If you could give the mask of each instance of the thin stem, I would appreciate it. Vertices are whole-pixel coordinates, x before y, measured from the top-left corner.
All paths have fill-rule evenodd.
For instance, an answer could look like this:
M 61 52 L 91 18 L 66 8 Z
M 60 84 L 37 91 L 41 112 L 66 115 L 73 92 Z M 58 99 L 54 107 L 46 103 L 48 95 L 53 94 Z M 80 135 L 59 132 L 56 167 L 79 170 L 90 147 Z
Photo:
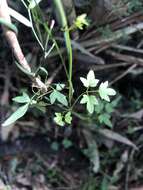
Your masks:
M 52 90 L 51 90 L 47 92 L 39 96 L 38 96 L 37 100 L 42 98 L 48 94 L 52 92 Z
M 49 55 L 54 48 L 55 47 L 55 43 L 53 43 L 53 44 L 49 50 L 47 51 L 49 52 L 45 52 L 44 57 L 46 60 L 47 56 L 49 56 Z
M 52 20 L 49 28 L 49 32 L 48 33 L 46 32 L 47 35 L 45 45 L 45 53 L 47 51 L 49 40 L 51 36 L 51 35 L 55 22 L 56 21 Z
M 28 8 L 28 7 L 25 2 L 26 1 L 22 0 L 21 1 L 25 7 L 27 10 Z
M 32 9 L 31 11 L 33 19 L 35 23 L 35 27 L 37 31 L 37 35 L 38 33 L 37 37 L 38 35 L 40 42 L 41 40 L 41 44 L 43 44 L 43 40 L 41 32 L 40 27 L 39 25 L 40 21 L 38 13 L 38 9 Z
M 68 72 L 65 65 L 61 52 L 61 51 L 55 39 L 52 34 L 52 28 L 49 28 L 47 22 L 45 22 L 44 18 L 43 20 L 43 15 L 41 10 L 39 6 L 38 8 L 39 13 L 41 16 L 41 20 L 39 20 L 39 24 L 40 22 L 41 26 L 42 24 L 49 37 L 48 38 L 52 38 L 50 39 L 54 42 L 52 43 L 55 44 L 56 49 L 59 55 L 65 71 L 67 77 L 68 79 Z M 34 27 L 33 27 L 33 31 L 37 40 L 40 45 L 42 49 L 43 51 L 44 49 L 44 54 L 45 54 L 47 50 L 45 45 L 43 46 L 38 37 L 35 31 Z M 48 43 L 47 39 L 46 40 L 47 42 L 45 43 Z M 33 26 L 33 24 L 31 25 Z
M 43 51 L 44 51 L 44 48 L 36 33 L 34 28 L 32 18 L 30 9 L 28 9 L 28 13 L 31 24 L 32 28 L 32 30 L 39 44 Z
M 67 77 L 68 79 L 68 71 L 67 70 L 62 56 L 61 51 L 56 41 L 52 35 L 51 30 L 48 28 L 47 23 L 43 23 L 45 24 L 43 25 L 47 33 L 48 33 L 52 40 L 55 45 L 57 51 L 59 55 L 63 66 Z
M 77 98 L 73 104 L 70 109 L 73 110 L 73 107 L 76 105 L 79 100 L 86 92 L 85 92 L 81 94 L 77 97 Z
M 59 14 L 60 19 L 62 28 L 64 29 L 64 34 L 66 45 L 68 55 L 69 65 L 69 102 L 71 105 L 72 93 L 73 89 L 72 80 L 72 61 L 73 63 L 72 50 L 71 41 L 69 32 L 68 27 L 66 15 L 64 10 L 63 5 L 61 0 L 54 0 L 54 3 Z
M 51 38 L 52 41 L 55 45 L 57 52 L 58 53 L 60 58 L 66 74 L 66 75 L 69 80 L 68 73 L 68 72 L 64 62 L 64 59 L 63 59 L 61 51 L 55 39 L 52 34 L 52 29 L 54 24 L 49 28 L 47 23 L 43 18 L 43 14 L 39 6 L 38 5 L 38 9 L 40 16 L 41 14 L 41 20 L 39 20 L 39 24 L 40 22 L 41 26 L 42 24 L 45 30 L 48 35 L 48 38 Z M 47 48 L 46 46 L 48 45 L 43 45 L 46 47 L 43 47 L 44 49 L 45 54 L 47 50 Z M 46 39 L 46 43 L 48 43 L 49 39 Z

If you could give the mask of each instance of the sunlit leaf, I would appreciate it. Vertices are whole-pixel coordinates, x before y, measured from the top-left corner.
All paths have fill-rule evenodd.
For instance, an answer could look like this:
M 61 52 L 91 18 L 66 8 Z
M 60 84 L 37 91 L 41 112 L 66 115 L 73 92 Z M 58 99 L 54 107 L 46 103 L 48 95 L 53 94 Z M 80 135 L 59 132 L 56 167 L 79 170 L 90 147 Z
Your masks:
M 86 88 L 91 87 L 96 87 L 99 81 L 98 79 L 95 79 L 95 75 L 93 70 L 90 70 L 88 74 L 87 75 L 87 79 L 82 77 L 80 77 L 80 79 L 83 84 Z
M 12 100 L 18 103 L 29 103 L 30 102 L 30 98 L 28 94 L 24 92 L 23 92 L 22 96 L 18 96 L 13 98 Z
M 63 120 L 63 117 L 61 113 L 55 113 L 54 121 L 59 125 L 62 126 L 66 125 L 65 124 Z
M 113 96 L 116 95 L 116 91 L 113 89 L 108 87 L 108 81 L 104 82 L 102 82 L 99 87 L 99 94 L 102 100 L 103 99 L 109 102 L 110 102 L 110 100 L 109 96 Z
M 98 101 L 96 97 L 92 95 L 83 95 L 83 96 L 80 102 L 82 104 L 86 104 L 87 111 L 92 114 L 94 111 L 95 104 L 96 106 L 98 103 Z
M 54 104 L 56 100 L 63 105 L 66 106 L 68 105 L 68 103 L 67 99 L 65 95 L 56 90 L 54 90 L 50 95 L 50 100 L 51 104 Z
M 86 18 L 88 16 L 85 14 L 81 14 L 83 15 L 79 15 L 76 19 L 74 23 L 76 27 L 80 29 L 81 30 L 83 30 L 83 26 L 88 26 L 89 24 Z
M 69 124 L 71 124 L 72 119 L 71 112 L 67 112 L 65 116 L 65 122 Z
M 16 121 L 20 118 L 24 116 L 27 111 L 29 107 L 29 104 L 28 103 L 26 104 L 25 105 L 20 107 L 6 120 L 2 125 L 4 127 L 10 125 Z
M 63 90 L 65 88 L 65 84 L 59 83 L 57 84 L 56 85 L 56 90 L 59 91 Z

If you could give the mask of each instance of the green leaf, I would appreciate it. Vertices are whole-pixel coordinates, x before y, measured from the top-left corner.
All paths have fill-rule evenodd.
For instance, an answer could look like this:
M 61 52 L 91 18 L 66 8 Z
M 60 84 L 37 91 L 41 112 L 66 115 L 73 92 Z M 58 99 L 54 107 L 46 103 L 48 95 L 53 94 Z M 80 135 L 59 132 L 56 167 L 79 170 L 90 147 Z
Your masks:
M 87 95 L 83 95 L 82 100 L 81 98 L 80 104 L 84 104 L 88 102 L 88 96 Z
M 27 111 L 29 107 L 29 104 L 28 103 L 26 104 L 25 105 L 20 107 L 6 120 L 2 125 L 4 127 L 10 125 L 16 121 L 20 118 L 24 116 Z
M 86 104 L 87 111 L 92 114 L 94 111 L 95 104 L 96 106 L 98 103 L 98 101 L 95 96 L 91 95 L 83 95 L 83 96 L 80 102 L 82 104 Z
M 45 107 L 49 105 L 43 101 L 39 101 L 41 102 L 38 102 L 38 105 L 42 107 Z
M 72 145 L 72 141 L 66 138 L 62 141 L 62 143 L 65 149 L 66 148 L 67 149 L 71 147 Z
M 50 95 L 50 103 L 53 104 L 54 104 L 56 100 L 60 103 L 64 105 L 65 106 L 69 105 L 68 104 L 68 102 L 65 95 L 56 90 L 54 90 Z
M 82 77 L 80 77 L 80 79 L 83 84 L 86 88 L 91 87 L 96 87 L 99 81 L 98 79 L 95 79 L 95 75 L 93 70 L 90 70 L 88 74 L 87 75 L 87 79 Z
M 119 103 L 121 99 L 121 96 L 118 96 L 116 99 L 111 102 L 113 108 L 117 107 L 117 106 Z
M 30 0 L 29 8 L 32 9 L 36 7 L 42 0 Z
M 66 96 L 59 92 L 57 94 L 57 100 L 62 104 L 65 106 L 68 106 L 68 102 L 66 98 Z
M 95 106 L 95 109 L 94 109 L 97 114 L 102 113 L 102 112 L 104 108 L 104 104 L 100 101 L 98 101 L 98 105 Z
M 42 101 L 39 102 L 35 105 L 34 106 L 41 111 L 41 112 L 46 113 L 46 109 L 47 103 L 46 103 Z
M 116 91 L 114 89 L 110 88 L 108 88 L 108 81 L 104 82 L 103 84 L 103 82 L 100 84 L 99 89 L 99 94 L 102 100 L 103 99 L 107 101 L 110 102 L 109 96 L 113 96 L 116 95 Z
M 67 112 L 67 114 L 65 116 L 65 122 L 69 124 L 71 124 L 72 119 L 71 114 L 71 112 Z
M 83 30 L 83 26 L 88 26 L 89 24 L 86 18 L 87 16 L 88 15 L 84 13 L 84 14 L 79 15 L 76 19 L 74 23 L 76 27 L 80 29 L 81 30 Z
M 27 93 L 23 92 L 22 96 L 18 96 L 12 99 L 14 101 L 20 103 L 30 103 L 31 100 L 30 99 L 29 95 Z
M 38 105 L 38 104 L 34 106 L 43 113 L 46 113 L 46 108 Z
M 98 118 L 100 123 L 103 123 L 108 126 L 112 128 L 113 126 L 110 120 L 111 116 L 109 114 L 105 113 L 100 115 L 99 116 Z
M 59 91 L 63 90 L 65 86 L 65 84 L 59 83 L 57 84 L 56 85 L 56 90 Z
M 105 108 L 106 112 L 110 114 L 111 113 L 114 111 L 112 104 L 113 103 L 107 103 L 105 106 Z
M 88 97 L 89 101 L 88 99 L 87 106 L 87 110 L 90 111 L 88 112 L 92 114 L 94 111 L 94 105 L 97 105 L 98 103 L 97 99 L 96 98 L 96 97 L 91 95 L 91 96 Z
M 55 89 L 50 95 L 50 103 L 53 104 L 55 103 L 57 97 L 56 96 Z
M 66 125 L 65 124 L 63 120 L 63 117 L 61 113 L 55 113 L 54 121 L 59 125 L 62 126 Z

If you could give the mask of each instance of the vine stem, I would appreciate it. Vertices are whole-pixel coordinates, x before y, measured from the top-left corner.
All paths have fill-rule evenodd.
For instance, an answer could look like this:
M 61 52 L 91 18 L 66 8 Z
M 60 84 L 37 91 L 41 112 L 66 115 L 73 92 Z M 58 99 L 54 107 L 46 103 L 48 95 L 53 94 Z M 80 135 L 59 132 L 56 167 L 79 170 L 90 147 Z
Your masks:
M 54 4 L 59 15 L 58 14 L 59 18 L 60 16 L 61 26 L 64 30 L 64 35 L 66 46 L 67 51 L 68 55 L 69 67 L 69 74 L 68 78 L 69 82 L 69 104 L 71 105 L 72 94 L 73 90 L 72 79 L 72 68 L 73 60 L 72 51 L 72 47 L 71 43 L 70 34 L 68 28 L 68 24 L 66 16 L 62 2 L 62 0 L 53 0 L 54 2 Z

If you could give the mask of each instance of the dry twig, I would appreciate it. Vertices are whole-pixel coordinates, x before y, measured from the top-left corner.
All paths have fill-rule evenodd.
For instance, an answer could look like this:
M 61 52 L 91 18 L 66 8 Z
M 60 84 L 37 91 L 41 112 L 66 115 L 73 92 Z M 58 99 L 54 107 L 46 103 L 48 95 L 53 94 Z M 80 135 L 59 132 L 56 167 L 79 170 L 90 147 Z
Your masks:
M 116 52 L 111 50 L 107 50 L 106 52 L 109 56 L 110 55 L 118 60 L 120 60 L 134 64 L 139 64 L 137 65 L 143 66 L 143 59 L 142 58 L 138 58 L 134 56 L 128 55 L 123 54 L 119 53 Z

